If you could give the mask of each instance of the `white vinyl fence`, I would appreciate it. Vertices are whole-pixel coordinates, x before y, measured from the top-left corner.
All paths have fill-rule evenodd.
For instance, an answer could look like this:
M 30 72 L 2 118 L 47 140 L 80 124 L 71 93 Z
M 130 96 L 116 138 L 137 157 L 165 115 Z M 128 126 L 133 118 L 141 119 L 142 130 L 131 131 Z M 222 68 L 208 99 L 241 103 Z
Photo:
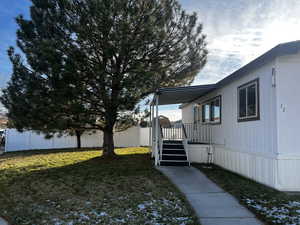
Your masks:
M 49 149 L 72 148 L 76 148 L 77 144 L 76 140 L 76 136 L 65 135 L 61 137 L 56 136 L 50 139 L 45 139 L 44 134 L 38 134 L 33 131 L 26 131 L 21 133 L 14 129 L 7 129 L 5 132 L 5 152 L 21 151 L 26 150 Z M 123 132 L 116 132 L 114 135 L 114 142 L 116 147 L 124 147 L 149 146 L 149 128 L 132 127 L 127 130 Z M 81 137 L 81 144 L 83 148 L 96 147 L 102 147 L 103 141 L 103 134 L 100 130 L 95 132 L 85 132 Z

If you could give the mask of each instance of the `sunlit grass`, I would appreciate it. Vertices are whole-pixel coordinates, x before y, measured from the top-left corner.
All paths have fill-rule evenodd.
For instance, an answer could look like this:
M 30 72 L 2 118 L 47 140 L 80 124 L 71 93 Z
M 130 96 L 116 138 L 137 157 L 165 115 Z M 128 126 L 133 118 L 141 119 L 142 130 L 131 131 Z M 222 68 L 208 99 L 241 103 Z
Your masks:
M 66 150 L 48 150 L 32 151 L 15 153 L 11 153 L 7 154 L 0 158 L 0 170 L 5 169 L 22 170 L 22 168 L 28 168 L 22 172 L 37 170 L 40 170 L 44 168 L 50 168 L 64 166 L 76 163 L 87 160 L 93 158 L 102 156 L 102 149 L 89 149 L 87 150 L 72 150 L 74 151 Z M 149 148 L 143 147 L 130 147 L 128 148 L 119 148 L 115 149 L 115 154 L 119 155 L 146 154 L 149 153 Z M 6 162 L 1 164 L 1 161 Z
M 149 148 L 143 147 L 132 147 L 130 148 L 120 148 L 115 150 L 116 154 L 119 155 L 124 155 L 141 154 L 145 154 L 150 153 Z

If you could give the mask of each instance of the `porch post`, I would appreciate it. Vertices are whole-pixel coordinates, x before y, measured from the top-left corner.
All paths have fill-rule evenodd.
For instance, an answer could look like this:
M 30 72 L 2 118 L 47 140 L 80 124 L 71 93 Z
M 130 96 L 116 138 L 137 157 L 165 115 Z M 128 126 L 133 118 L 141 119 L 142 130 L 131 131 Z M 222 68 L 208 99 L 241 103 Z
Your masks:
M 155 157 L 155 135 L 154 131 L 155 133 L 154 120 L 154 99 L 151 104 L 152 113 L 151 114 L 151 122 L 152 124 L 151 125 L 152 127 L 151 132 L 152 130 L 151 137 L 152 153 L 152 156 Z
M 152 128 L 153 130 L 152 121 L 152 103 L 150 103 L 149 108 L 150 113 L 149 120 L 149 150 L 151 150 L 151 156 L 153 159 L 154 155 L 153 150 L 152 133 Z
M 159 163 L 158 159 L 159 155 L 158 151 L 159 149 L 159 137 L 158 135 L 159 129 L 158 125 L 159 126 L 158 109 L 158 103 L 159 97 L 157 93 L 156 96 L 155 100 L 156 108 L 156 113 L 155 130 L 155 165 L 158 165 Z

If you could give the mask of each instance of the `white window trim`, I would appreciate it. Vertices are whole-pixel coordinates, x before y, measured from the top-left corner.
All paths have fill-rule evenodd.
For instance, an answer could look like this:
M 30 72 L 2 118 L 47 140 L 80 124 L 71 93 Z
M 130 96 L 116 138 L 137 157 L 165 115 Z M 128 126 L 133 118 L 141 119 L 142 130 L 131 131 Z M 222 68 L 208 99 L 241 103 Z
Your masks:
M 203 117 L 204 115 L 201 115 L 201 120 L 202 124 L 209 124 L 211 121 L 211 108 L 210 104 L 206 104 L 209 103 L 207 101 L 203 103 L 201 108 L 201 112 L 202 114 L 205 112 L 205 108 L 204 111 L 203 111 L 202 107 L 208 105 L 209 107 L 209 116 L 208 114 L 209 118 L 208 116 L 208 121 L 205 120 L 204 122 Z
M 221 106 L 222 102 L 221 104 L 221 96 L 219 95 L 215 97 L 210 101 L 210 103 L 214 101 L 216 101 L 216 99 L 219 99 L 219 103 L 220 111 L 219 121 L 212 121 L 212 117 L 211 116 L 212 112 L 212 108 L 210 104 L 210 122 L 208 123 L 215 124 L 220 124 L 221 122 L 221 117 L 222 117 L 221 115 L 222 111 Z
M 201 115 L 201 120 L 202 124 L 221 124 L 222 117 L 221 113 L 222 115 L 222 104 L 221 95 L 218 95 L 205 101 L 201 103 L 201 109 L 205 105 L 209 105 L 209 120 L 207 121 L 203 121 L 203 115 Z M 217 99 L 219 99 L 220 107 L 220 120 L 218 121 L 212 121 L 211 114 L 212 110 L 211 106 L 211 102 L 212 102 Z M 203 110 L 201 110 L 201 114 L 202 112 L 203 114 Z
M 257 119 L 258 121 L 259 113 L 259 84 L 259 80 L 258 78 L 256 79 L 238 87 L 237 91 L 238 99 L 237 103 L 238 115 L 238 119 L 241 123 L 244 120 L 253 119 Z M 247 115 L 248 111 L 248 94 L 247 89 L 246 92 L 246 116 L 242 117 L 240 117 L 240 90 L 246 89 L 250 86 L 254 85 L 252 84 L 255 84 L 255 92 L 256 98 L 255 111 L 255 115 L 249 116 Z

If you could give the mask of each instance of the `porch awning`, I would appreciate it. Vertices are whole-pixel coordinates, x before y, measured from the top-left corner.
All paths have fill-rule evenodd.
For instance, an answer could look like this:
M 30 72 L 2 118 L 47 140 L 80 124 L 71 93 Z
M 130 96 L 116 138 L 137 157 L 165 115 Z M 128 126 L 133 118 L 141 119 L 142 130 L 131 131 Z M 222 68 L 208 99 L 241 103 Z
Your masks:
M 167 88 L 161 88 L 157 91 L 156 95 L 158 95 L 159 96 L 158 101 L 158 105 L 179 104 L 187 103 L 192 101 L 200 97 L 208 92 L 216 88 L 216 86 L 213 84 L 209 85 L 205 85 L 189 86 L 185 87 Z

